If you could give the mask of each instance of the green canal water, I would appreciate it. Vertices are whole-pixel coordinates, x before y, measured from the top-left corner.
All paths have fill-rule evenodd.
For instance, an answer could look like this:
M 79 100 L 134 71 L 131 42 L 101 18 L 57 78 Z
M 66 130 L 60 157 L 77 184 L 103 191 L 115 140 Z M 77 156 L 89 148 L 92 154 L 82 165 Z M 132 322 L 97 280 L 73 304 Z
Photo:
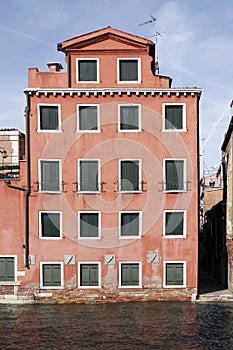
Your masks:
M 178 349 L 182 350 L 191 349 L 222 349 L 227 350 L 233 349 L 233 304 L 229 303 L 211 304 L 196 304 L 177 302 L 150 302 L 136 303 L 91 305 L 0 305 L 0 349 L 16 350 L 28 349 L 32 350 L 43 349 L 98 349 L 123 350 L 128 349 L 132 350 L 155 349 Z

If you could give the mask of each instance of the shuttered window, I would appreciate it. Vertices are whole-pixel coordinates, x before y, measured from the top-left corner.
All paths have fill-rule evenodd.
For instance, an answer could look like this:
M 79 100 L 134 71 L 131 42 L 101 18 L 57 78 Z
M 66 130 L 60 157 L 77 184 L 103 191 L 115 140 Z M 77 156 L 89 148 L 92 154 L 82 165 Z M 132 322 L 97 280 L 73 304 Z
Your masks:
M 78 120 L 79 130 L 82 131 L 93 131 L 98 130 L 98 108 L 97 106 L 93 106 L 88 105 L 84 106 L 78 106 Z
M 125 160 L 120 162 L 121 172 L 120 177 L 121 175 L 120 182 L 120 191 L 139 191 L 141 188 L 139 180 L 139 161 L 137 160 L 132 161 L 130 160 Z
M 139 79 L 139 75 L 138 70 L 139 69 L 138 64 L 138 59 L 120 59 L 119 62 L 119 81 L 122 82 L 131 82 L 136 81 L 136 83 Z
M 8 282 L 9 281 L 15 281 L 15 262 L 14 257 L 0 257 L 0 281 Z
M 80 232 L 79 233 L 80 237 L 87 238 L 95 238 L 99 236 L 99 213 L 80 213 L 79 216 L 80 214 L 79 221 L 80 219 L 79 228 Z
M 40 178 L 40 191 L 56 192 L 60 192 L 60 163 L 59 161 L 41 160 L 40 163 L 40 173 L 41 171 Z
M 170 212 L 166 212 L 165 215 L 165 235 L 183 235 L 184 233 L 184 212 L 177 212 L 174 211 Z
M 43 276 L 42 285 L 44 287 L 61 287 L 61 264 L 45 264 L 45 262 L 42 266 L 42 272 Z
M 120 236 L 125 237 L 135 236 L 139 236 L 140 232 L 139 231 L 139 213 L 131 213 L 127 212 L 129 213 L 121 213 L 120 216 Z
M 82 192 L 95 192 L 99 191 L 99 164 L 98 160 L 83 160 L 79 161 L 79 190 Z
M 139 130 L 139 106 L 120 106 L 120 130 Z
M 180 286 L 184 285 L 184 264 L 182 263 L 166 263 L 166 285 L 168 286 L 172 286 L 172 285 L 176 286 Z
M 97 64 L 97 60 L 95 59 L 84 59 L 80 60 L 77 60 L 78 70 L 77 74 L 77 78 L 78 82 L 96 82 L 98 81 L 97 74 L 97 68 L 98 70 Z
M 60 227 L 60 213 L 51 213 L 47 212 L 47 213 L 42 212 L 40 213 L 41 217 L 41 237 L 48 238 L 57 238 L 61 236 Z
M 120 265 L 121 271 L 121 282 L 120 280 L 121 286 L 129 286 L 127 287 L 135 286 L 139 286 L 139 263 L 121 263 L 121 267 Z
M 98 287 L 99 285 L 99 265 L 97 264 L 80 264 L 80 287 Z
M 40 126 L 40 130 L 51 130 L 51 131 L 60 129 L 59 128 L 59 113 L 58 106 L 39 106 L 39 110 Z
M 184 161 L 182 160 L 166 160 L 165 165 L 165 170 L 166 174 L 165 175 L 166 179 L 165 188 L 167 191 L 180 190 L 185 190 L 184 177 Z
M 183 128 L 183 105 L 166 105 L 165 108 L 165 129 L 175 129 L 182 130 Z

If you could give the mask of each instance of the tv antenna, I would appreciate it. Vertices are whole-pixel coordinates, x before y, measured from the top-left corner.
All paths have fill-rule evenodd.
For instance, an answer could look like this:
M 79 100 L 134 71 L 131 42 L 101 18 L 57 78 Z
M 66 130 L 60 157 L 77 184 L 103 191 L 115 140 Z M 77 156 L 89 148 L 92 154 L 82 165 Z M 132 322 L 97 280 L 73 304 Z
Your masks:
M 158 53 L 158 36 L 163 37 L 163 35 L 157 31 L 154 32 L 156 33 L 152 36 L 155 37 L 155 50 L 154 67 L 154 73 L 159 75 L 159 70 Z M 141 26 L 146 25 L 150 23 L 155 25 L 157 21 L 157 18 L 151 15 L 149 16 L 152 18 L 138 25 Z

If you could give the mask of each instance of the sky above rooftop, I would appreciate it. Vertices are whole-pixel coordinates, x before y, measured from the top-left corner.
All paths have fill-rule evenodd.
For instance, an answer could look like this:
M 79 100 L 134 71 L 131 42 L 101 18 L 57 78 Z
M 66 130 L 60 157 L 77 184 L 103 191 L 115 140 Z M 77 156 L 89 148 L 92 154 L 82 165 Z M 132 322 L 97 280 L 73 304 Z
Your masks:
M 0 128 L 17 128 L 24 131 L 24 108 L 26 103 L 23 89 L 27 88 L 27 73 L 29 67 L 37 67 L 41 71 L 47 71 L 47 62 L 60 61 L 65 69 L 64 54 L 57 51 L 57 43 L 108 26 L 140 36 L 155 40 L 155 33 L 158 32 L 158 50 L 160 74 L 170 76 L 173 80 L 172 87 L 200 87 L 203 91 L 200 103 L 201 164 L 204 164 L 205 174 L 214 173 L 214 167 L 219 165 L 221 160 L 221 146 L 231 118 L 230 104 L 233 98 L 233 71 L 232 67 L 233 57 L 233 5 L 232 0 L 224 0 L 217 2 L 210 0 L 123 0 L 58 0 L 41 0 L 37 2 L 29 0 L 9 0 L 1 2 L 0 19 L 0 38 L 1 42 L 0 71 Z M 156 23 L 141 24 L 150 20 L 152 16 L 157 18 Z

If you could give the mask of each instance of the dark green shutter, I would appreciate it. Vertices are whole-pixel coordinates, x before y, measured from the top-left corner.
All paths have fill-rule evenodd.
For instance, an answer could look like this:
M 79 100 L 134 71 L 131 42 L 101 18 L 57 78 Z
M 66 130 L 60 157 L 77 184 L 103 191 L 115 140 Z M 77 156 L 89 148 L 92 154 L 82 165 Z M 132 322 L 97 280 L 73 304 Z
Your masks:
M 183 263 L 167 263 L 166 266 L 166 285 L 182 285 L 184 284 L 183 275 Z
M 60 214 L 58 213 L 41 213 L 41 225 L 42 233 L 41 231 L 42 237 L 60 237 Z
M 97 81 L 97 61 L 95 60 L 79 60 L 78 63 L 78 80 L 81 81 Z
M 80 190 L 83 191 L 98 191 L 99 186 L 98 183 L 98 161 L 80 161 Z
M 184 213 L 182 212 L 166 212 L 166 223 L 165 234 L 168 235 L 182 235 L 184 234 L 183 230 L 184 230 L 183 224 L 184 226 Z
M 181 104 L 180 106 L 174 105 L 175 106 L 170 105 L 169 106 L 165 106 L 165 129 L 183 129 L 183 107 Z
M 98 281 L 98 265 L 96 264 L 81 264 L 80 267 L 80 286 L 97 286 L 97 288 L 99 284 Z
M 40 126 L 41 130 L 57 130 L 59 125 L 58 124 L 58 106 L 40 106 Z
M 80 237 L 98 237 L 98 227 L 99 225 L 98 221 L 99 216 L 98 213 L 80 213 Z
M 97 106 L 79 106 L 79 129 L 82 130 L 97 130 L 98 128 L 98 127 Z
M 139 286 L 139 264 L 137 263 L 122 263 L 121 266 L 121 285 L 124 286 Z
M 138 191 L 139 189 L 139 161 L 121 161 L 121 191 Z
M 120 106 L 120 129 L 123 130 L 138 130 L 139 128 L 139 107 L 137 106 Z
M 139 234 L 139 214 L 137 213 L 121 213 L 121 236 L 138 236 Z
M 184 190 L 184 177 L 183 164 L 184 164 L 183 160 L 167 160 L 166 163 L 166 190 Z
M 41 161 L 41 190 L 44 191 L 58 191 L 60 190 L 59 177 L 59 162 L 57 161 Z
M 14 258 L 12 257 L 0 257 L 0 281 L 14 281 L 15 279 L 15 269 Z
M 43 286 L 46 287 L 46 286 L 49 287 L 57 286 L 57 287 L 61 286 L 61 265 L 59 264 L 43 264 Z
M 120 60 L 119 62 L 120 68 L 120 81 L 138 81 L 138 60 Z

